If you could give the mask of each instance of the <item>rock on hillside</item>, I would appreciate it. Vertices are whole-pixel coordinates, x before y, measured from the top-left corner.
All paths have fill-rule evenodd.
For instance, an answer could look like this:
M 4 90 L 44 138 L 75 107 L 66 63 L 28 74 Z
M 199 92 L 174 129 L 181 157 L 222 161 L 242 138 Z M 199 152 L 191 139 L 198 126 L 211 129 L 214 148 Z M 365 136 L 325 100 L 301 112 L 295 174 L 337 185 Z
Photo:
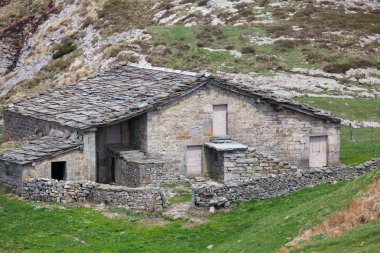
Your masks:
M 275 69 L 283 69 L 299 73 L 294 76 L 288 73 L 280 74 L 280 78 L 273 78 L 275 85 L 262 87 L 278 90 L 287 90 L 290 83 L 280 81 L 284 74 L 290 80 L 305 80 L 313 86 L 316 94 L 326 90 L 317 86 L 321 79 L 313 78 L 307 76 L 320 76 L 334 79 L 326 81 L 328 95 L 349 96 L 377 96 L 380 88 L 379 57 L 374 57 L 379 50 L 380 22 L 372 17 L 380 10 L 378 1 L 363 0 L 359 5 L 356 1 L 313 1 L 237 0 L 102 0 L 98 1 L 82 0 L 43 0 L 37 1 L 16 0 L 0 2 L 0 98 L 2 103 L 20 99 L 31 93 L 42 92 L 52 88 L 71 84 L 82 78 L 106 69 L 111 65 L 123 62 L 131 62 L 143 65 L 153 65 L 183 69 L 229 72 L 226 76 L 236 79 L 242 78 L 233 73 L 240 72 L 247 73 L 251 78 L 257 76 L 256 72 L 264 71 L 267 75 Z M 351 17 L 344 15 L 357 15 L 370 25 L 357 25 L 354 29 L 336 30 L 335 24 L 327 22 L 325 27 L 320 27 L 318 19 L 326 20 L 326 11 L 340 17 L 342 22 Z M 323 67 L 327 72 L 346 71 L 351 68 L 363 68 L 357 73 L 338 76 L 319 70 L 308 70 Z M 336 63 L 335 57 L 343 60 L 354 55 L 361 54 L 363 58 L 353 59 L 354 64 Z M 300 56 L 295 64 L 293 58 L 289 58 L 292 54 Z M 359 35 L 361 44 L 357 45 L 353 42 Z M 338 53 L 333 57 L 329 57 L 329 51 Z M 347 78 L 351 88 L 346 90 Z M 339 48 L 345 48 L 345 52 L 340 52 Z

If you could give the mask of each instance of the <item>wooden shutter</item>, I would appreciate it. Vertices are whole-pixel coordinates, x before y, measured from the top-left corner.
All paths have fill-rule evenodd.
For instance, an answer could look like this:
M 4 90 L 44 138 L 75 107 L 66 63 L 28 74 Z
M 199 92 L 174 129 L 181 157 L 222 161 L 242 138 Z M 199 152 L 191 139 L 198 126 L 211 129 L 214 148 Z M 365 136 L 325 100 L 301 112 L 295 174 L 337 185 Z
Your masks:
M 309 166 L 313 168 L 322 167 L 327 166 L 327 136 L 317 136 L 313 137 L 310 137 L 309 152 Z
M 213 108 L 213 136 L 222 136 L 227 135 L 227 105 L 214 105 Z

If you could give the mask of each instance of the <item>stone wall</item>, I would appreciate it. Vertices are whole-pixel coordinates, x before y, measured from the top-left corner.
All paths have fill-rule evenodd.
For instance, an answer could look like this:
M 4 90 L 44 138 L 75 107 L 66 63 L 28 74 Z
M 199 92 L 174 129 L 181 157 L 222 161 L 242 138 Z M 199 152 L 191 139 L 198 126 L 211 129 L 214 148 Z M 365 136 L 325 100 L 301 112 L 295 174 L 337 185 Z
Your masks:
M 310 135 L 328 135 L 328 160 L 330 166 L 339 164 L 340 128 L 339 124 L 333 123 L 287 109 L 275 108 L 275 106 L 262 101 L 236 94 L 214 86 L 208 85 L 205 87 L 197 90 L 191 94 L 156 111 L 148 112 L 147 146 L 147 156 L 164 160 L 174 173 L 179 172 L 186 175 L 186 146 L 191 145 L 202 145 L 212 137 L 212 121 L 213 105 L 222 104 L 227 104 L 228 110 L 228 134 L 233 140 L 249 146 L 256 147 L 258 151 L 273 155 L 282 160 L 286 160 L 292 165 L 302 168 L 308 167 L 309 153 L 308 149 Z M 204 159 L 204 173 L 206 166 L 206 159 Z
M 265 199 L 285 195 L 303 188 L 322 183 L 331 183 L 342 180 L 355 178 L 367 172 L 380 168 L 380 158 L 376 158 L 355 167 L 345 167 L 345 166 L 320 169 L 300 170 L 294 173 L 286 174 L 273 177 L 256 179 L 246 183 L 229 183 L 223 184 L 212 181 L 195 184 L 192 191 L 193 197 L 193 202 L 196 207 L 203 208 L 207 208 L 211 206 L 220 207 L 227 207 L 232 202 L 255 199 Z
M 15 163 L 11 163 L 4 161 L 0 161 L 0 184 L 1 184 L 11 189 L 15 192 L 19 192 L 21 190 L 23 179 L 23 171 L 24 167 L 21 165 Z
M 74 150 L 67 153 L 35 162 L 34 165 L 26 166 L 23 173 L 23 179 L 26 180 L 33 178 L 51 178 L 51 163 L 54 162 L 62 162 L 62 161 L 66 162 L 66 176 L 65 180 L 87 180 L 91 181 L 92 177 L 92 171 L 83 165 L 83 150 Z
M 218 152 L 209 148 L 205 148 L 205 154 L 206 162 L 208 170 L 208 174 L 209 178 L 210 178 L 217 181 L 222 182 L 224 181 L 225 170 L 224 161 L 224 152 Z
M 137 210 L 143 210 L 151 212 L 161 210 L 167 206 L 167 201 L 165 191 L 159 188 L 154 187 L 148 188 L 130 188 L 123 186 L 117 186 L 84 181 L 61 181 L 49 179 L 32 179 L 24 181 L 23 188 L 21 195 L 25 199 L 41 201 L 47 201 L 67 203 L 80 202 L 88 202 L 103 203 L 115 206 L 125 207 Z
M 129 145 L 133 148 L 137 149 L 143 152 L 146 152 L 147 146 L 147 114 L 144 114 L 137 117 L 133 118 L 129 120 Z
M 29 116 L 25 116 L 14 112 L 5 111 L 3 112 L 4 126 L 4 141 L 16 141 L 30 139 L 34 139 L 39 137 L 46 136 L 53 133 L 54 130 L 54 136 L 64 137 L 68 137 L 72 134 L 73 130 L 72 128 L 58 124 L 56 123 L 34 118 Z
M 264 178 L 274 176 L 282 174 L 287 174 L 297 171 L 297 167 L 291 165 L 285 161 L 281 161 L 273 156 L 258 152 L 255 148 L 249 148 L 245 151 L 240 151 L 234 152 L 232 151 L 224 153 L 223 167 L 224 173 L 224 182 L 236 182 L 240 183 L 244 182 L 248 182 L 252 180 L 260 178 Z
M 161 180 L 161 175 L 164 163 L 157 161 L 153 160 L 131 161 L 119 160 L 120 164 L 121 164 L 120 169 L 120 177 L 115 177 L 121 180 L 117 180 L 116 183 L 127 186 L 131 187 L 150 186 L 160 186 Z

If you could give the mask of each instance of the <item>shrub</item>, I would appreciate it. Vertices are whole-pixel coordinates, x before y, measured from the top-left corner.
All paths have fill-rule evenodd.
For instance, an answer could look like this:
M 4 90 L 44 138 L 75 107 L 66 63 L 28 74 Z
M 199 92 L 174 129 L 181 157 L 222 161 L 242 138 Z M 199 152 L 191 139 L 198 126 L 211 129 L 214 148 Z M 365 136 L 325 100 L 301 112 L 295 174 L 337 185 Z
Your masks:
M 346 63 L 345 64 L 331 63 L 333 64 L 328 64 L 323 67 L 323 69 L 325 72 L 332 73 L 344 73 L 352 67 L 351 65 Z
M 186 43 L 177 42 L 173 42 L 175 43 L 172 43 L 172 47 L 173 46 L 179 50 L 183 51 L 187 51 L 191 49 L 191 45 Z
M 254 47 L 249 45 L 247 46 L 243 46 L 242 49 L 241 53 L 242 52 L 244 54 L 254 54 L 256 51 Z
M 329 64 L 324 66 L 323 70 L 329 73 L 344 73 L 350 69 L 360 68 L 364 68 L 373 67 L 377 68 L 379 67 L 379 63 L 370 62 L 370 61 L 360 58 L 353 58 L 347 63 L 343 63 L 341 64 L 337 63 Z
M 77 49 L 77 45 L 72 41 L 70 42 L 66 42 L 60 45 L 60 47 L 54 52 L 52 57 L 53 59 L 57 59 L 63 57 L 63 56 L 72 52 L 76 50 Z
M 262 7 L 264 7 L 268 5 L 269 4 L 269 0 L 262 0 L 259 2 L 259 6 Z
M 304 44 L 308 44 L 310 42 L 306 40 L 278 40 L 273 43 L 282 51 L 285 51 L 289 49 L 292 49 L 296 47 Z
M 208 2 L 208 0 L 201 0 L 198 2 L 198 6 L 206 6 Z
M 200 42 L 197 42 L 196 46 L 197 44 L 197 47 L 205 47 L 205 45 L 203 41 L 198 41 Z
M 294 33 L 294 32 L 291 26 L 287 24 L 286 25 L 284 21 L 282 24 L 278 25 L 268 26 L 267 28 L 267 32 L 270 34 L 272 34 L 278 37 L 283 36 L 289 36 Z

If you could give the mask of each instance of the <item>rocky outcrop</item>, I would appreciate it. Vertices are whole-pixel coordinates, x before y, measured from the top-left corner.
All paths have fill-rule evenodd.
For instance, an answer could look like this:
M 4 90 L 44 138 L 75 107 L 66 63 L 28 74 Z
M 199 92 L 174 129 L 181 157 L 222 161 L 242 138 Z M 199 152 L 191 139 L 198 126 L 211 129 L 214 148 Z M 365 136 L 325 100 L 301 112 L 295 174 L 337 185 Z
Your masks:
M 15 68 L 18 62 L 20 56 L 24 48 L 25 43 L 30 36 L 35 33 L 39 25 L 49 18 L 50 14 L 59 12 L 59 7 L 55 5 L 53 0 L 51 0 L 46 2 L 46 4 L 39 6 L 38 10 L 34 10 L 33 7 L 25 11 L 26 12 L 24 16 L 9 24 L 1 29 L 0 30 L 0 40 L 2 43 L 3 53 L 1 54 L 0 63 L 1 63 L 0 74 L 4 74 L 9 71 Z

